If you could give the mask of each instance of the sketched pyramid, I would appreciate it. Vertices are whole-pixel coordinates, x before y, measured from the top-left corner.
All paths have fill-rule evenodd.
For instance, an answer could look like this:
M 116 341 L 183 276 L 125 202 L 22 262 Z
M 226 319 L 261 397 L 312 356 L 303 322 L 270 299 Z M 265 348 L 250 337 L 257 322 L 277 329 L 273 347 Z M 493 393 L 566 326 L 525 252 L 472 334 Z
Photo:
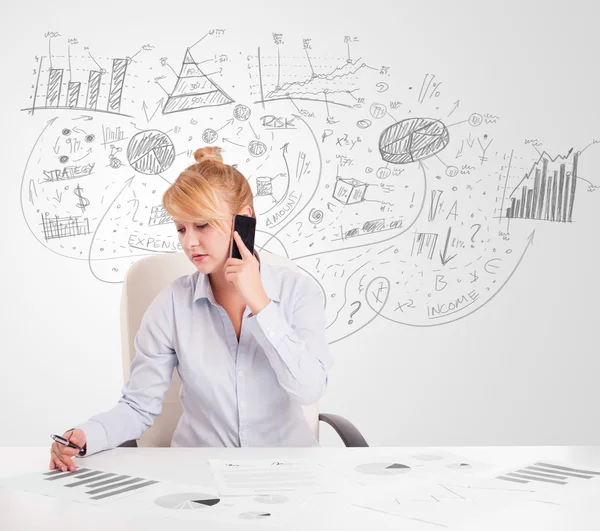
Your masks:
M 166 102 L 162 112 L 165 114 L 206 107 L 225 105 L 234 101 L 223 90 L 202 71 L 194 60 L 189 49 L 187 49 L 177 81 L 173 90 Z

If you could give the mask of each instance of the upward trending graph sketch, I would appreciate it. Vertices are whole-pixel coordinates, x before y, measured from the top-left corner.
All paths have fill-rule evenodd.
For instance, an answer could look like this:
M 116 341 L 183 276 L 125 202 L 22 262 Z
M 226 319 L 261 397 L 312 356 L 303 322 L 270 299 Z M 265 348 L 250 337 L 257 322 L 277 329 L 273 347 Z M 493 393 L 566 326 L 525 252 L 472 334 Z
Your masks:
M 357 99 L 351 94 L 358 89 L 358 74 L 365 69 L 379 70 L 369 66 L 359 58 L 355 60 L 343 58 L 312 58 L 307 48 L 303 49 L 305 58 L 281 56 L 277 47 L 277 55 L 266 55 L 258 48 L 256 55 L 248 55 L 248 64 L 252 71 L 251 94 L 260 96 L 256 103 L 263 103 L 285 99 L 323 102 L 327 105 L 340 105 L 348 107 L 352 106 Z

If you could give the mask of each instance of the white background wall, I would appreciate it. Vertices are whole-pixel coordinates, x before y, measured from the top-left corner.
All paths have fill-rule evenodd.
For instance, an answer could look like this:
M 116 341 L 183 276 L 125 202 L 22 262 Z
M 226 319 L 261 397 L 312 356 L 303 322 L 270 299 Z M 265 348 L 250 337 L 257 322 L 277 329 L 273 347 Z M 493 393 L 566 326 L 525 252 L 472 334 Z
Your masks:
M 0 428 L 3 445 L 47 445 L 50 433 L 62 431 L 100 411 L 108 409 L 117 401 L 122 383 L 118 311 L 121 284 L 102 283 L 93 278 L 86 263 L 58 257 L 39 244 L 25 225 L 19 202 L 24 165 L 44 121 L 24 114 L 35 55 L 45 53 L 44 32 L 76 33 L 103 56 L 119 55 L 148 40 L 179 58 L 182 49 L 214 27 L 226 28 L 229 37 L 256 47 L 256 40 L 269 40 L 271 31 L 323 40 L 348 34 L 361 35 L 362 55 L 392 66 L 399 77 L 405 68 L 420 75 L 435 70 L 466 106 L 486 109 L 502 118 L 498 132 L 505 144 L 523 149 L 524 138 L 539 138 L 550 153 L 581 147 L 600 137 L 597 26 L 600 8 L 592 2 L 385 2 L 211 3 L 196 2 L 79 4 L 17 3 L 3 9 L 1 38 L 2 80 L 1 84 L 4 221 L 2 228 L 2 368 L 0 375 Z M 598 340 L 600 287 L 598 281 L 600 192 L 587 193 L 583 184 L 577 192 L 576 224 L 530 223 L 528 231 L 536 227 L 534 244 L 505 288 L 486 306 L 465 319 L 443 326 L 421 328 L 395 325 L 378 318 L 354 335 L 330 346 L 336 360 L 321 409 L 346 416 L 359 427 L 371 445 L 600 444 L 596 405 L 600 402 Z M 600 155 L 597 164 L 584 178 L 600 185 Z M 323 444 L 339 444 L 330 429 L 323 428 Z

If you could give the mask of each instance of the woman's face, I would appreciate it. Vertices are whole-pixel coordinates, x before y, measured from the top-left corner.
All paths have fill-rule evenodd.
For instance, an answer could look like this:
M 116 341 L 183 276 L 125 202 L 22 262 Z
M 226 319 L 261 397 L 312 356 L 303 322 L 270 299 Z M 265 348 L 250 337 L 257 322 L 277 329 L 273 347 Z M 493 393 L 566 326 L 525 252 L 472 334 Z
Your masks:
M 226 235 L 205 221 L 189 222 L 173 219 L 177 230 L 179 241 L 184 252 L 201 273 L 209 274 L 219 267 L 223 267 L 230 254 L 231 232 L 233 221 L 233 214 L 228 213 L 228 218 L 225 222 Z M 251 208 L 247 207 L 239 213 L 246 215 L 251 215 Z

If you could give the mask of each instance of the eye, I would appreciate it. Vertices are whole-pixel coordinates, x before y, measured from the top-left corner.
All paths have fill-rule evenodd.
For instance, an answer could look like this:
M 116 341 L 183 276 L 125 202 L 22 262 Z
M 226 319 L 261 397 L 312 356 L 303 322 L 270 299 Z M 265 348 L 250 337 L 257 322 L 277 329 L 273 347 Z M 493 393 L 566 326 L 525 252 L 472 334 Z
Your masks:
M 176 231 L 179 233 L 183 233 L 183 232 L 185 229 L 186 228 L 181 228 Z
M 208 223 L 204 223 L 206 224 L 198 225 L 197 224 L 197 228 L 202 229 L 208 226 Z

